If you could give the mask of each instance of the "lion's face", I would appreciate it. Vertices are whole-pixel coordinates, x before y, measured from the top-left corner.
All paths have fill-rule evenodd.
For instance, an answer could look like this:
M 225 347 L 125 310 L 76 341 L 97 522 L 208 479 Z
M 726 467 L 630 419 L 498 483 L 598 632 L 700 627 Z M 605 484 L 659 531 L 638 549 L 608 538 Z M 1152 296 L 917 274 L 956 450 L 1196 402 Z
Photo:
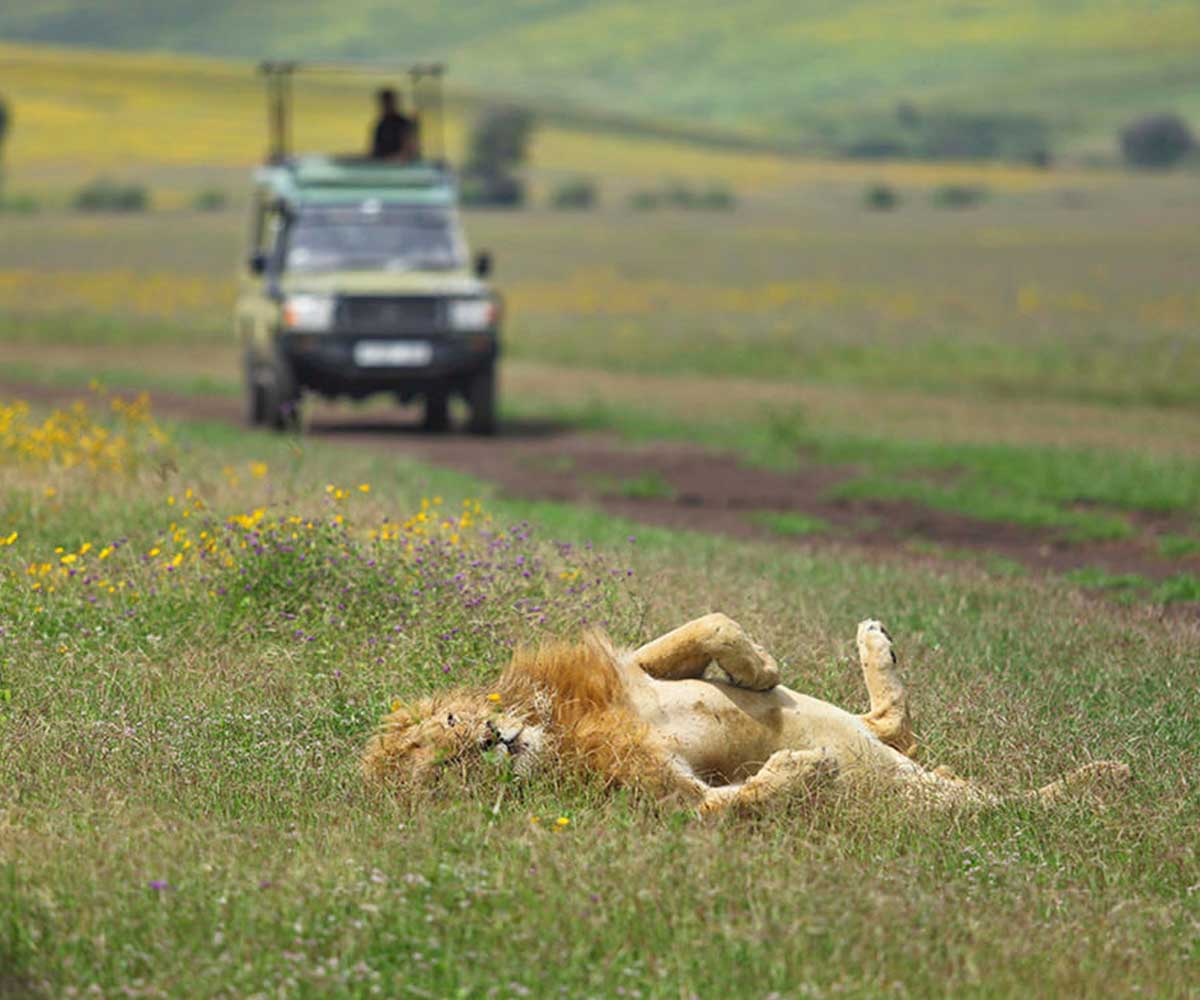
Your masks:
M 392 746 L 390 755 L 400 770 L 418 782 L 425 783 L 434 779 L 442 768 L 448 765 L 468 763 L 495 755 L 511 764 L 516 773 L 526 775 L 533 770 L 544 744 L 544 735 L 540 726 L 526 724 L 518 715 L 502 711 L 486 701 L 480 704 L 462 699 L 428 704 L 428 714 L 417 718 L 401 729 L 392 731 L 384 738 Z

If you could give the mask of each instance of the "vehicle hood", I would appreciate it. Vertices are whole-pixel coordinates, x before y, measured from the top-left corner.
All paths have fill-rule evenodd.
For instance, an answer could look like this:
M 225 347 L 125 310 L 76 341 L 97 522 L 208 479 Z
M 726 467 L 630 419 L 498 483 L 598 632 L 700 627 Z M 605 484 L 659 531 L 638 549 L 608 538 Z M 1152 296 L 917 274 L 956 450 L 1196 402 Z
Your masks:
M 489 286 L 467 271 L 428 272 L 342 271 L 283 275 L 279 282 L 279 289 L 286 294 L 304 293 L 338 295 L 411 295 L 452 297 L 480 295 L 489 291 Z

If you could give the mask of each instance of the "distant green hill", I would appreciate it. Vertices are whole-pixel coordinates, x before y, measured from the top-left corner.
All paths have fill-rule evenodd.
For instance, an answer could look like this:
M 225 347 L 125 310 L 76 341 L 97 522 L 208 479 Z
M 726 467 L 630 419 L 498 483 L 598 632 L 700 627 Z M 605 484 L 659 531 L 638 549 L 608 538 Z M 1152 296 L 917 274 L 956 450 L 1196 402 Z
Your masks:
M 0 38 L 116 48 L 157 49 L 249 57 L 446 58 L 456 78 L 470 88 L 653 118 L 688 120 L 828 146 L 885 146 L 917 115 L 948 111 L 998 116 L 999 125 L 1029 126 L 1029 115 L 1045 119 L 1054 144 L 1081 148 L 1109 146 L 1116 124 L 1142 111 L 1176 110 L 1200 123 L 1200 9 L 1194 0 L 913 0 L 903 4 L 873 0 L 665 0 L 482 0 L 456 4 L 346 0 L 334 5 L 314 0 L 205 0 L 19 0 L 0 9 Z

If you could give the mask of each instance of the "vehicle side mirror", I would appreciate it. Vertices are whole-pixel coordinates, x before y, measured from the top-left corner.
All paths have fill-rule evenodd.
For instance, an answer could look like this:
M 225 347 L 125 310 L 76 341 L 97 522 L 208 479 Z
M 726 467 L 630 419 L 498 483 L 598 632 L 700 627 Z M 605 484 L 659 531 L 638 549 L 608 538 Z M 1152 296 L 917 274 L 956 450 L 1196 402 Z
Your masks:
M 249 269 L 252 274 L 257 275 L 261 275 L 266 271 L 267 265 L 267 255 L 261 251 L 257 251 L 250 256 L 249 263 Z
M 477 277 L 483 279 L 489 277 L 492 272 L 493 266 L 493 260 L 489 251 L 482 251 L 476 257 L 474 266 L 474 270 Z

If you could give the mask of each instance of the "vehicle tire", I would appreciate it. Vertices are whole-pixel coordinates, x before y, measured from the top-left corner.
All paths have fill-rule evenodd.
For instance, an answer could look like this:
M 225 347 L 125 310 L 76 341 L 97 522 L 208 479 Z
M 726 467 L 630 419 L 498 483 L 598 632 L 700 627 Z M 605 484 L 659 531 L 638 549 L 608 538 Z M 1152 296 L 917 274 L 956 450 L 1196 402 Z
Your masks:
M 423 428 L 429 432 L 439 433 L 448 430 L 450 425 L 449 398 L 445 392 L 430 392 L 425 399 Z
M 269 368 L 269 377 L 264 393 L 266 422 L 272 429 L 282 432 L 292 432 L 300 429 L 300 412 L 301 392 L 290 364 L 283 356 L 276 355 Z
M 470 415 L 467 430 L 473 434 L 486 436 L 496 434 L 495 399 L 495 368 L 489 368 L 486 372 L 480 373 L 472 378 L 467 391 L 467 401 L 470 411 Z
M 246 426 L 253 428 L 262 426 L 266 423 L 267 406 L 264 387 L 258 377 L 257 367 L 248 352 L 244 357 L 243 370 L 243 421 Z

